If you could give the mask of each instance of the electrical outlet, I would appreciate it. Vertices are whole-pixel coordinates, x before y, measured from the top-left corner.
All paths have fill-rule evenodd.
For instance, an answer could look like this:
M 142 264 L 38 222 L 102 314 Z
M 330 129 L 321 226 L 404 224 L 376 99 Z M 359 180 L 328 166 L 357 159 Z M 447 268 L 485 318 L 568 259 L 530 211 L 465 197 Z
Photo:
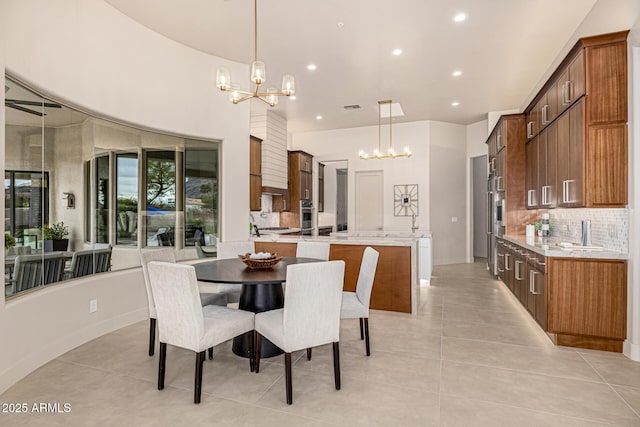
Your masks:
M 458 221 L 458 217 L 455 216 L 451 218 L 451 222 L 453 223 L 457 223 Z
M 98 306 L 97 299 L 91 299 L 89 305 L 89 312 L 92 313 L 96 312 L 98 310 Z
M 609 237 L 613 239 L 617 238 L 617 228 L 615 224 L 609 224 L 608 227 L 608 231 Z

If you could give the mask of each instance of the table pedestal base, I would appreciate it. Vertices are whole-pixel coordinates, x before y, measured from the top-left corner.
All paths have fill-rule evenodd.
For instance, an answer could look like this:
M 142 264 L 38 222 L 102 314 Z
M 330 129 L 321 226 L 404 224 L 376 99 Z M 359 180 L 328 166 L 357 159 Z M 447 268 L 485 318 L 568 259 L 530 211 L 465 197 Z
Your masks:
M 266 283 L 264 284 L 242 285 L 242 289 L 239 304 L 239 309 L 258 313 L 275 309 L 283 308 L 284 304 L 284 295 L 281 283 Z M 237 337 L 234 340 L 232 349 L 234 354 L 247 358 L 249 357 L 249 347 L 248 345 L 250 334 L 248 333 Z M 264 337 L 263 338 L 261 350 L 261 358 L 267 358 L 277 356 L 284 352 Z

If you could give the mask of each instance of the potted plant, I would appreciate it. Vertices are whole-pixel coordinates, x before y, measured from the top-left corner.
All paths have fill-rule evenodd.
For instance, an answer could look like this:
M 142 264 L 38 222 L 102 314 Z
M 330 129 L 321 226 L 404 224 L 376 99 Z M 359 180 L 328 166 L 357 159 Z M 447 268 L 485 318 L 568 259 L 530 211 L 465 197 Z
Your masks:
M 44 252 L 59 251 L 67 251 L 69 239 L 68 240 L 69 232 L 68 228 L 63 221 L 50 226 L 46 225 L 42 228 L 42 234 L 44 242 Z
M 10 233 L 5 232 L 5 239 L 4 241 L 5 249 L 8 249 L 14 246 L 15 246 L 16 242 L 15 238 L 9 234 Z

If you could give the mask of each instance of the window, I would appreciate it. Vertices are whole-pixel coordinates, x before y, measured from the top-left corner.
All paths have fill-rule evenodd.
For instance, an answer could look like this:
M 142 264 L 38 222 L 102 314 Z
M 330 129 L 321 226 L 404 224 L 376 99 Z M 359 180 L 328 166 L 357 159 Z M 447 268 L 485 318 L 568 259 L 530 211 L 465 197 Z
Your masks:
M 96 158 L 96 180 L 97 190 L 95 194 L 96 199 L 95 236 L 95 243 L 109 243 L 109 234 L 108 230 L 109 224 L 109 156 L 105 155 Z
M 137 154 L 130 153 L 116 154 L 116 245 L 124 245 L 137 246 L 138 222 L 138 159 Z
M 146 156 L 146 209 L 147 213 L 146 220 L 146 246 L 175 246 L 175 222 L 176 200 L 176 151 L 147 151 Z
M 213 243 L 214 236 L 218 235 L 218 202 L 217 198 L 218 192 L 218 152 L 217 147 L 213 149 L 186 149 L 185 154 L 184 190 L 185 198 L 184 206 L 185 228 L 184 246 L 194 246 L 196 241 L 203 245 Z
M 17 243 L 35 246 L 35 240 L 38 234 L 37 229 L 43 226 L 44 218 L 48 218 L 48 172 L 5 171 L 5 231 L 15 237 Z M 25 233 L 27 237 L 25 242 Z

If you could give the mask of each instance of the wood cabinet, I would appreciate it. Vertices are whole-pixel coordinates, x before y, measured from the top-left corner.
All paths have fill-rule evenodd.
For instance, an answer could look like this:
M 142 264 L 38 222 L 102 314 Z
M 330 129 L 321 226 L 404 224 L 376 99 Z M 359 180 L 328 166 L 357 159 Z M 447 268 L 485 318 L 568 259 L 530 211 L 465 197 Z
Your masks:
M 580 39 L 525 111 L 527 115 L 527 137 L 532 141 L 537 138 L 537 146 L 531 148 L 531 162 L 527 157 L 527 196 L 534 193 L 538 199 L 528 208 L 579 207 L 623 207 L 628 203 L 627 96 L 627 54 L 626 39 L 628 31 Z M 538 184 L 533 188 L 533 175 L 537 175 Z
M 538 178 L 539 170 L 538 166 L 539 162 L 538 156 L 539 148 L 539 137 L 537 136 L 527 142 L 526 147 L 526 194 L 527 200 L 526 205 L 527 209 L 536 209 L 539 207 L 538 194 L 538 188 L 539 180 Z
M 623 342 L 626 337 L 626 312 L 627 266 L 625 261 L 610 260 L 562 258 L 554 258 L 548 260 L 547 280 L 548 298 L 548 332 L 553 333 L 557 344 L 579 347 L 621 352 Z
M 288 154 L 288 191 L 283 200 L 285 207 L 280 216 L 280 225 L 293 228 L 300 228 L 300 200 L 310 200 L 313 194 L 312 187 L 312 166 L 313 156 L 303 151 L 290 151 Z
M 319 162 L 318 169 L 318 212 L 324 212 L 324 200 L 325 190 L 324 173 L 325 165 Z
M 261 210 L 262 180 L 262 172 L 261 168 L 262 164 L 261 141 L 260 139 L 251 135 L 250 140 L 250 211 L 257 211 Z
M 499 276 L 509 289 L 541 327 L 549 334 L 556 344 L 618 352 L 622 351 L 622 343 L 626 337 L 626 305 L 627 263 L 623 260 L 576 258 L 548 257 L 503 239 L 498 239 L 498 254 Z

